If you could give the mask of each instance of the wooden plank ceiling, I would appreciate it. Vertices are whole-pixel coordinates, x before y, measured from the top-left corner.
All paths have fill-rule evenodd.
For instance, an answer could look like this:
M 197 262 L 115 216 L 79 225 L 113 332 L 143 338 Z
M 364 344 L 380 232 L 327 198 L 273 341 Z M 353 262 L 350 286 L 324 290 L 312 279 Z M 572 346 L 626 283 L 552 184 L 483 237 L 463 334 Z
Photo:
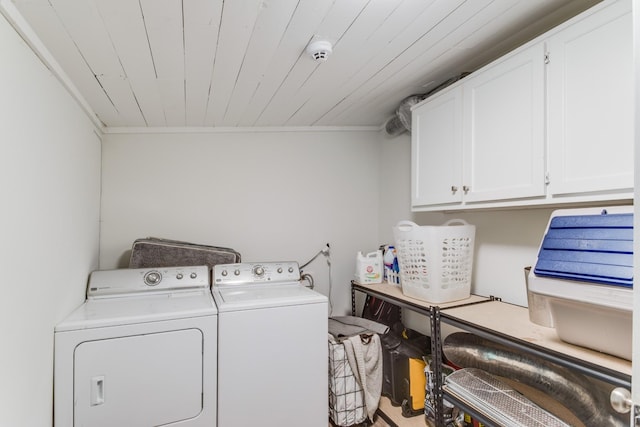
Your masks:
M 380 126 L 393 115 L 400 101 L 411 94 L 422 94 L 458 73 L 471 71 L 594 4 L 597 0 L 216 0 L 13 0 L 14 4 L 82 94 L 101 122 L 108 127 Z M 304 50 L 312 40 L 328 40 L 334 48 L 326 63 L 314 61 Z

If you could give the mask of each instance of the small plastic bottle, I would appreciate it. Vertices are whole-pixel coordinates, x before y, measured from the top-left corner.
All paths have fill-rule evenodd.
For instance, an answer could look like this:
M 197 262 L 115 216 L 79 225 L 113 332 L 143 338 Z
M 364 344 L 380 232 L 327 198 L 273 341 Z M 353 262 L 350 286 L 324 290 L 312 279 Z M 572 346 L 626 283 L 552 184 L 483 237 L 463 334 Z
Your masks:
M 395 251 L 395 247 L 392 245 L 388 245 L 385 250 L 383 258 L 384 266 L 384 275 L 386 281 L 390 281 L 389 279 L 388 272 L 392 272 L 393 270 L 394 263 L 397 263 L 396 258 Z

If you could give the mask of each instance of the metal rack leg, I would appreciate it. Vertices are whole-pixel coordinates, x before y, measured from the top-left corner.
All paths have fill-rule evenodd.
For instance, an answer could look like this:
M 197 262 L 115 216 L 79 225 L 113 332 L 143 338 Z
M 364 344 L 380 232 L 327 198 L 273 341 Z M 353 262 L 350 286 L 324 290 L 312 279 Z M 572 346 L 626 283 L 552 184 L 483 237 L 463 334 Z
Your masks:
M 434 405 L 435 427 L 444 427 L 443 393 L 442 390 L 442 347 L 440 321 L 440 308 L 433 305 L 430 309 L 431 348 L 432 358 Z
M 351 314 L 352 316 L 356 316 L 356 308 L 355 291 L 352 283 L 351 290 Z

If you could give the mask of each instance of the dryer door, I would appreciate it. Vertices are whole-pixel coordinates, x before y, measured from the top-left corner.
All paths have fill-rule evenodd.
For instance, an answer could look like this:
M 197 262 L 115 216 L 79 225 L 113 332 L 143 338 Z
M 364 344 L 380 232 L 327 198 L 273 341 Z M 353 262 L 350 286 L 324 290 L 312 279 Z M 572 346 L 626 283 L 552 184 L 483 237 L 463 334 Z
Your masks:
M 167 425 L 198 416 L 202 409 L 202 374 L 203 334 L 198 328 L 83 342 L 76 347 L 74 359 L 74 426 L 138 426 Z

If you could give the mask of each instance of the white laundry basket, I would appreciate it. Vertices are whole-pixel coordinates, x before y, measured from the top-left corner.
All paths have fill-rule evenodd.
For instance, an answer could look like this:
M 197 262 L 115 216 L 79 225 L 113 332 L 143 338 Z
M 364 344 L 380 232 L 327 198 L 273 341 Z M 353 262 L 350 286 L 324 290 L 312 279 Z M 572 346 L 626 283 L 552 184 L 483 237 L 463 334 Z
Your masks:
M 444 303 L 469 298 L 470 292 L 474 251 L 475 227 L 460 219 L 448 220 L 443 226 L 420 226 L 410 221 L 401 221 L 393 229 L 394 236 L 399 266 L 402 290 L 405 295 L 431 303 Z

